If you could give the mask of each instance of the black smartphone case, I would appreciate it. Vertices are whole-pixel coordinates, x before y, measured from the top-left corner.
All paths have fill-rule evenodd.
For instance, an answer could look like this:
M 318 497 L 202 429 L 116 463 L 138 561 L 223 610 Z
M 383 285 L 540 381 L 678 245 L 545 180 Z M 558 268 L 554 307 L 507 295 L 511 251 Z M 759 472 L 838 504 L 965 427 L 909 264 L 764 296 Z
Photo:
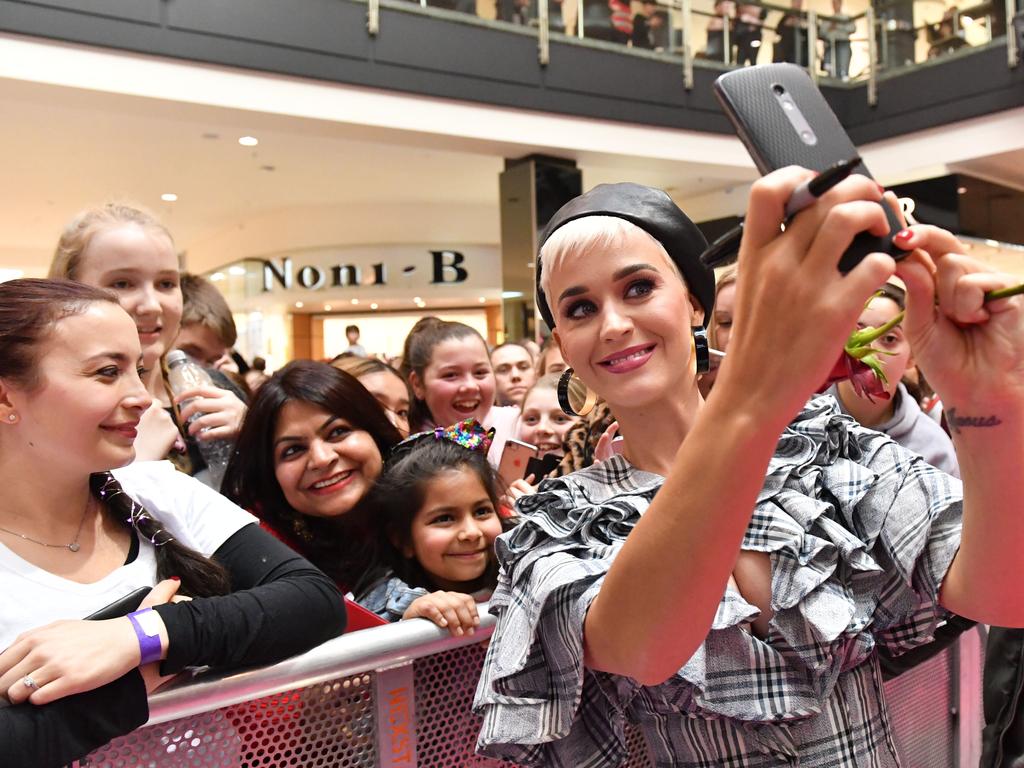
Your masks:
M 141 587 L 84 618 L 88 620 L 103 620 L 123 617 L 137 610 L 142 602 L 151 590 L 151 587 Z
M 762 175 L 789 165 L 797 165 L 821 172 L 839 162 L 857 156 L 857 151 L 838 119 L 805 70 L 793 64 L 781 63 L 748 67 L 723 74 L 714 83 L 715 95 Z M 902 226 L 889 205 L 882 204 L 891 228 L 885 238 L 863 233 L 857 236 L 839 263 L 839 269 L 846 273 L 870 252 L 885 252 L 898 259 L 907 254 L 892 243 L 892 237 Z M 818 138 L 814 145 L 806 144 L 786 115 L 773 89 L 780 85 L 791 97 Z M 862 162 L 855 171 L 872 178 Z

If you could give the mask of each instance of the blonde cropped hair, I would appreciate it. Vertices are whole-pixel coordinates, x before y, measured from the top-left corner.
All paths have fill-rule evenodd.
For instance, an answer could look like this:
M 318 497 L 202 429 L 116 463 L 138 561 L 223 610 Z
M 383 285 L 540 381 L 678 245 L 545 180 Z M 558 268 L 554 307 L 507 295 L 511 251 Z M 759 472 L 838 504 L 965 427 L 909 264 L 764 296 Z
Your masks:
M 565 224 L 552 233 L 540 250 L 541 288 L 547 298 L 550 311 L 555 316 L 555 307 L 551 305 L 550 281 L 552 273 L 566 258 L 581 255 L 593 249 L 607 249 L 622 245 L 629 233 L 639 233 L 657 246 L 676 275 L 685 282 L 679 269 L 660 242 L 645 230 L 624 219 L 613 216 L 592 215 L 579 218 Z
M 104 204 L 86 209 L 77 214 L 65 227 L 57 244 L 50 267 L 48 277 L 52 279 L 57 278 L 76 279 L 81 265 L 81 257 L 94 236 L 99 232 L 114 227 L 127 224 L 133 224 L 166 237 L 174 249 L 173 239 L 170 233 L 153 214 L 143 208 L 127 203 L 108 202 Z

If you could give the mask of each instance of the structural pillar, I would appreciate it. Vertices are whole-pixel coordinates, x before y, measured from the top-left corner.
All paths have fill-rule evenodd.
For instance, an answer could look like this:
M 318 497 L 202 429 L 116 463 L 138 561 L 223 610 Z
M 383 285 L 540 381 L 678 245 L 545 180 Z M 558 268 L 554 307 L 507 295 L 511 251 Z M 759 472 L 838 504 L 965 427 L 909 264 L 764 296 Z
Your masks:
M 573 161 L 531 154 L 525 158 L 505 161 L 505 169 L 500 175 L 500 198 L 502 277 L 502 326 L 499 341 L 529 338 L 538 339 L 548 332 L 535 310 L 535 261 L 540 233 L 557 210 L 582 192 L 582 174 Z

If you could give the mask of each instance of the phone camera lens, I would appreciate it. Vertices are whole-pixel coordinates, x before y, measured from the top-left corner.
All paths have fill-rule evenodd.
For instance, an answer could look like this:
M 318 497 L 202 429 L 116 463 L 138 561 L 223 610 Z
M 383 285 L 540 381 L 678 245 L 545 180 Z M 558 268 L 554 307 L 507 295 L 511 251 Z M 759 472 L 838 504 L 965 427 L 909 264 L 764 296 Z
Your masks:
M 784 94 L 785 90 L 782 86 L 778 84 L 774 84 L 772 87 L 773 92 L 777 95 L 780 96 Z

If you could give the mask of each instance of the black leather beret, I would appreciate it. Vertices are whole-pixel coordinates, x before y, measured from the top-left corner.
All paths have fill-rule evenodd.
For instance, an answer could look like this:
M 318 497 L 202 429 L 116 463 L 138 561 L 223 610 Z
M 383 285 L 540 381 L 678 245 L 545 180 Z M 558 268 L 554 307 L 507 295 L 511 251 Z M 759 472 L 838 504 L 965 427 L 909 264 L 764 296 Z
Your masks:
M 540 240 L 540 249 L 557 229 L 571 221 L 584 217 L 597 215 L 617 217 L 630 222 L 644 230 L 660 242 L 683 276 L 689 289 L 704 309 L 704 326 L 710 321 L 715 296 L 715 281 L 713 271 L 704 266 L 699 258 L 707 247 L 706 239 L 694 223 L 687 217 L 664 191 L 630 182 L 602 184 L 568 202 L 557 211 L 543 231 Z M 541 286 L 541 262 L 538 254 L 535 272 L 537 301 L 540 314 L 551 329 L 556 326 Z

